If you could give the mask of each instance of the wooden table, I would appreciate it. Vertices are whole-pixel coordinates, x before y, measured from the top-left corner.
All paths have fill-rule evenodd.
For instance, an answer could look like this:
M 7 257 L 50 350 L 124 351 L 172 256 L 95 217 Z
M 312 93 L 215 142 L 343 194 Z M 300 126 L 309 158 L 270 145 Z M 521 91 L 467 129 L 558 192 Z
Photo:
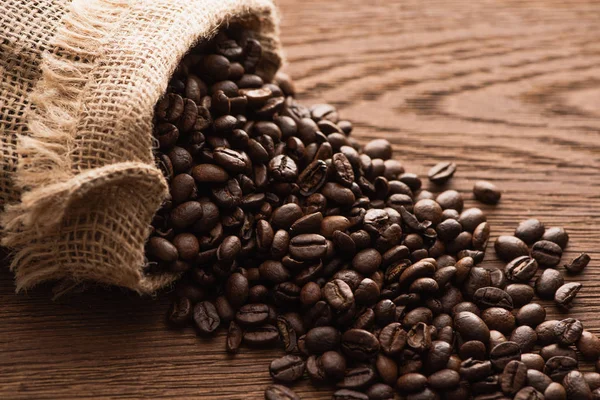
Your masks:
M 536 216 L 550 226 L 565 226 L 572 237 L 563 260 L 567 261 L 583 250 L 589 252 L 594 260 L 582 277 L 585 285 L 572 315 L 582 319 L 590 330 L 600 333 L 600 171 L 600 3 L 594 1 L 490 0 L 477 1 L 281 0 L 282 36 L 288 58 L 287 71 L 296 79 L 301 98 L 308 103 L 330 102 L 338 106 L 343 117 L 355 121 L 355 137 L 362 140 L 384 137 L 394 143 L 395 154 L 409 170 L 421 174 L 438 161 L 454 159 L 460 168 L 451 185 L 471 199 L 470 189 L 476 179 L 492 180 L 505 191 L 499 207 L 485 207 L 493 228 L 493 237 L 511 233 L 519 220 Z M 50 301 L 47 288 L 16 296 L 10 271 L 0 270 L 0 399 L 160 398 L 260 399 L 269 379 L 267 364 L 278 352 L 260 352 L 244 349 L 235 359 L 224 354 L 224 335 L 208 340 L 197 337 L 192 330 L 166 331 L 163 317 L 168 303 L 166 294 L 144 299 L 118 290 L 97 290 L 57 302 Z M 305 381 L 295 386 L 302 398 L 329 398 L 331 390 L 313 388 Z M 500 266 L 491 250 L 484 263 Z M 558 316 L 554 308 L 548 307 L 549 316 Z

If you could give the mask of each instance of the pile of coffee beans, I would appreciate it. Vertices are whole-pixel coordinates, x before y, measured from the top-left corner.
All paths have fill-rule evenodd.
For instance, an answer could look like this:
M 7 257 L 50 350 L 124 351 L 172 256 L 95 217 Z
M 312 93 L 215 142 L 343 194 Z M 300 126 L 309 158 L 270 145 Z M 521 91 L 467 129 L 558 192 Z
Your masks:
M 499 236 L 494 245 L 497 256 L 507 263 L 504 269 L 482 267 L 491 228 L 480 208 L 464 208 L 463 195 L 452 189 L 437 194 L 421 189 L 422 181 L 392 158 L 392 146 L 381 138 L 362 146 L 351 137 L 352 123 L 341 119 L 335 108 L 323 103 L 308 108 L 294 101 L 294 86 L 286 75 L 277 75 L 273 83 L 256 74 L 262 53 L 261 44 L 248 32 L 234 27 L 193 49 L 182 61 L 155 113 L 156 159 L 170 185 L 170 198 L 154 217 L 152 234 L 147 245 L 147 274 L 171 271 L 182 273 L 168 317 L 171 326 L 194 326 L 201 335 L 215 334 L 219 327 L 227 328 L 226 351 L 234 354 L 242 347 L 279 347 L 287 354 L 271 362 L 268 370 L 277 383 L 265 389 L 266 400 L 299 399 L 288 386 L 307 376 L 316 385 L 331 385 L 336 400 L 431 399 L 600 399 L 600 373 L 580 373 L 577 349 L 583 358 L 596 361 L 600 355 L 600 339 L 574 318 L 546 321 L 546 310 L 532 299 L 553 299 L 564 311 L 572 307 L 582 284 L 566 283 L 558 267 L 569 236 L 562 228 L 547 228 L 537 219 L 520 222 L 513 236 Z M 500 201 L 500 189 L 488 182 L 476 182 L 473 197 L 489 205 Z M 447 183 L 457 171 L 455 163 L 447 162 L 435 165 L 427 175 L 434 185 Z M 580 273 L 591 259 L 584 253 L 564 267 L 567 274 Z

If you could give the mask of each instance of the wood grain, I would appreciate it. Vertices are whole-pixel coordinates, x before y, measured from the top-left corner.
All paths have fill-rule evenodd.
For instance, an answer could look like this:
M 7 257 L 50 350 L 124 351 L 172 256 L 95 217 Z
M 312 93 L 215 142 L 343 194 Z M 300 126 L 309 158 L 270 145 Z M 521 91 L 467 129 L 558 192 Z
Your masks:
M 480 1 L 364 0 L 281 0 L 282 34 L 288 61 L 287 71 L 296 79 L 301 99 L 307 103 L 329 102 L 339 106 L 342 116 L 355 122 L 355 137 L 361 141 L 384 136 L 394 144 L 395 153 L 409 171 L 422 174 L 437 161 L 454 159 L 460 170 L 451 184 L 471 199 L 470 190 L 475 180 L 489 179 L 505 190 L 499 207 L 484 207 L 493 226 L 493 237 L 511 232 L 521 219 L 536 216 L 550 226 L 565 226 L 572 237 L 564 261 L 586 250 L 594 260 L 583 276 L 584 286 L 572 315 L 582 319 L 589 329 L 600 333 L 600 95 L 600 3 L 595 1 L 487 0 Z M 269 380 L 267 362 L 279 352 L 243 350 L 235 359 L 225 355 L 223 334 L 211 340 L 197 337 L 192 330 L 166 331 L 163 319 L 168 300 L 164 293 L 152 300 L 116 290 L 96 290 L 55 303 L 50 301 L 47 287 L 15 297 L 11 273 L 0 270 L 0 399 L 160 398 L 260 399 Z M 313 389 L 305 380 L 295 387 L 303 398 L 326 399 L 332 394 L 328 388 Z M 491 250 L 484 263 L 499 266 Z M 548 307 L 549 316 L 560 316 L 552 306 Z

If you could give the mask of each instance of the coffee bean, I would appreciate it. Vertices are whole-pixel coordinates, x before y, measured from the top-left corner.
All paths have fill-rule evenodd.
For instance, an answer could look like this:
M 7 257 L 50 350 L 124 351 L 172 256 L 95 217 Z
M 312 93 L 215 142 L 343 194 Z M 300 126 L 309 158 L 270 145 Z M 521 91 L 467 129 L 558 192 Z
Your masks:
M 462 195 L 458 192 L 454 190 L 446 190 L 438 195 L 435 200 L 440 205 L 443 210 L 452 209 L 461 212 L 463 208 L 463 204 L 464 204 Z
M 556 339 L 559 344 L 567 346 L 572 345 L 580 338 L 583 331 L 583 324 L 579 320 L 572 318 L 567 318 L 558 322 L 554 327 L 554 332 Z
M 565 269 L 569 272 L 575 274 L 582 272 L 589 263 L 591 259 L 590 256 L 586 253 L 581 253 L 579 256 L 572 260 L 569 264 L 565 265 Z
M 479 267 L 472 267 L 467 278 L 463 284 L 463 290 L 464 294 L 468 297 L 473 297 L 476 291 L 481 288 L 489 287 L 491 283 L 490 274 L 489 270 Z
M 404 393 L 413 393 L 422 391 L 426 386 L 428 382 L 427 377 L 419 373 L 407 373 L 409 374 L 401 375 L 398 379 L 396 385 L 399 390 Z
M 330 326 L 324 326 L 320 327 L 316 327 L 308 331 L 306 335 L 305 343 L 308 351 L 314 354 L 321 354 L 327 351 L 334 350 L 340 344 L 341 335 L 338 330 Z
M 477 340 L 486 343 L 489 341 L 489 329 L 481 318 L 471 312 L 462 311 L 456 314 L 454 318 L 454 324 L 455 328 L 460 334 L 463 340 Z
M 516 342 L 520 347 L 522 352 L 527 352 L 532 351 L 536 343 L 537 339 L 537 334 L 535 330 L 529 326 L 523 325 L 518 327 L 514 330 L 510 336 L 510 340 Z
M 394 389 L 390 385 L 378 383 L 376 383 L 371 386 L 367 390 L 365 394 L 368 396 L 369 400 L 394 400 Z
M 508 363 L 512 361 L 516 361 L 520 360 L 521 354 L 521 350 L 519 344 L 511 341 L 506 341 L 508 342 L 501 343 L 497 345 L 491 349 L 489 354 L 490 360 L 494 368 L 498 370 L 503 370 Z
M 451 355 L 452 355 L 453 349 L 452 345 L 444 341 L 440 340 L 434 340 L 431 344 L 429 351 L 425 357 L 424 362 L 424 370 L 430 373 L 440 370 L 446 367 Z
M 541 392 L 544 392 L 548 386 L 552 383 L 552 380 L 545 374 L 539 371 L 535 370 L 527 370 L 527 385 L 532 387 Z
M 501 197 L 501 192 L 496 185 L 486 181 L 477 181 L 473 188 L 473 193 L 476 199 L 486 204 L 497 204 Z
M 597 359 L 600 355 L 600 338 L 595 334 L 586 330 L 583 330 L 579 339 L 576 344 L 577 348 L 581 353 L 585 359 Z
M 363 388 L 371 384 L 375 381 L 376 377 L 375 372 L 372 367 L 364 365 L 366 366 L 360 366 L 353 368 L 347 370 L 344 377 L 342 381 L 338 382 L 337 387 L 343 388 L 354 389 L 358 389 Z
M 506 334 L 510 333 L 514 329 L 515 325 L 515 318 L 511 312 L 503 308 L 495 307 L 491 307 L 482 312 L 481 318 L 490 329 L 496 330 Z
M 592 393 L 589 386 L 584 377 L 582 373 L 578 371 L 570 371 L 564 378 L 562 383 L 567 393 L 568 398 L 579 399 L 588 399 L 592 398 Z
M 428 377 L 427 382 L 432 388 L 436 390 L 443 391 L 454 388 L 458 385 L 460 380 L 460 376 L 458 372 L 450 369 L 444 369 L 434 373 Z
M 490 330 L 490 336 L 489 347 L 492 348 L 501 343 L 508 341 L 508 340 L 505 335 L 500 332 L 496 330 Z
M 530 386 L 526 386 L 518 392 L 517 393 L 513 399 L 516 400 L 542 400 L 544 399 L 543 394 L 538 391 L 532 387 Z
M 546 389 L 544 392 L 544 400 L 567 400 L 567 394 L 564 388 L 561 384 L 556 382 L 552 382 Z
M 188 322 L 192 314 L 192 303 L 189 298 L 185 297 L 179 297 L 172 303 L 169 309 L 167 316 L 168 322 L 176 326 L 181 326 Z
M 472 358 L 478 360 L 484 360 L 487 354 L 486 345 L 479 341 L 468 341 L 463 343 L 460 347 L 459 351 L 459 355 L 461 359 L 465 359 Z
M 463 211 L 460 215 L 458 221 L 461 225 L 465 231 L 472 232 L 481 224 L 485 222 L 487 218 L 480 208 L 470 208 Z
M 474 249 L 483 251 L 486 249 L 490 234 L 490 225 L 486 222 L 482 222 L 476 226 L 473 232 L 472 239 L 472 245 Z
M 455 163 L 451 162 L 440 162 L 430 169 L 428 173 L 428 177 L 431 182 L 438 184 L 443 184 L 447 182 L 455 173 L 457 168 Z
M 577 359 L 576 353 L 573 349 L 569 347 L 565 347 L 557 344 L 551 344 L 544 347 L 540 349 L 540 355 L 546 360 L 556 356 L 563 356 L 572 358 Z
M 243 332 L 241 328 L 233 321 L 231 321 L 228 330 L 226 341 L 226 349 L 228 353 L 232 354 L 237 353 L 241 344 L 243 336 Z
M 269 307 L 265 304 L 247 304 L 240 307 L 235 316 L 237 322 L 241 325 L 250 327 L 263 325 L 269 318 Z
M 304 373 L 306 365 L 304 361 L 299 356 L 291 355 L 287 355 L 272 361 L 269 367 L 269 371 L 272 378 L 277 381 L 289 383 L 293 382 L 301 378 Z
M 244 332 L 243 338 L 244 342 L 250 346 L 261 347 L 270 345 L 277 341 L 279 335 L 278 331 L 276 327 L 272 325 L 267 324 L 262 326 L 254 327 L 250 328 Z
M 163 238 L 155 236 L 150 239 L 148 245 L 148 253 L 160 260 L 167 262 L 172 262 L 178 260 L 179 254 L 177 248 L 174 244 Z
M 390 159 L 392 156 L 392 148 L 390 142 L 384 139 L 375 139 L 367 143 L 363 149 L 364 153 L 368 155 L 369 157 L 374 158 L 378 158 L 384 160 Z
M 281 385 L 274 384 L 270 385 L 266 388 L 264 396 L 265 400 L 300 400 L 300 397 L 294 392 L 290 389 L 286 387 Z
M 516 318 L 518 325 L 527 325 L 534 328 L 545 320 L 546 315 L 546 311 L 544 307 L 539 304 L 535 303 L 530 303 L 520 308 L 517 313 Z
M 525 353 L 521 355 L 521 362 L 522 362 L 526 365 L 528 369 L 534 369 L 540 371 L 542 371 L 544 367 L 545 362 L 543 358 L 538 354 L 530 353 Z
M 508 293 L 501 289 L 493 287 L 483 287 L 476 290 L 473 296 L 473 300 L 478 306 L 482 308 L 489 307 L 499 307 L 504 308 L 511 311 L 513 307 L 513 303 L 512 299 Z
M 560 246 L 552 242 L 544 240 L 542 240 L 533 244 L 531 252 L 532 257 L 537 261 L 540 265 L 548 267 L 554 267 L 558 265 L 562 256 L 562 250 Z
M 377 250 L 373 249 L 365 249 L 358 252 L 352 261 L 352 265 L 355 270 L 365 275 L 369 275 L 373 273 L 378 269 L 381 264 L 382 260 L 382 256 Z
M 526 256 L 529 254 L 529 250 L 526 244 L 520 239 L 516 237 L 512 236 L 499 236 L 494 244 L 495 251 L 499 258 L 507 262 L 515 259 L 519 257 Z
M 514 235 L 526 243 L 530 245 L 541 239 L 544 233 L 545 229 L 543 224 L 537 219 L 528 219 L 520 223 L 515 230 Z
M 553 227 L 546 229 L 541 239 L 543 240 L 552 242 L 558 244 L 563 250 L 567 245 L 569 238 L 568 234 L 563 228 L 557 227 Z
M 333 309 L 337 311 L 344 311 L 349 309 L 354 303 L 354 296 L 350 287 L 347 283 L 340 279 L 335 279 L 332 281 L 327 283 L 322 290 L 322 296 Z
M 428 199 L 424 199 L 417 202 L 414 206 L 413 211 L 415 215 L 419 221 L 431 221 L 433 225 L 437 225 L 441 221 L 442 215 L 442 209 L 438 203 L 433 200 Z
M 505 273 L 508 279 L 517 282 L 528 282 L 535 274 L 538 268 L 538 264 L 536 260 L 530 257 L 526 256 L 522 256 L 514 259 L 507 264 L 505 268 Z
M 584 372 L 583 374 L 584 378 L 591 390 L 595 390 L 599 388 L 600 388 L 600 374 L 596 372 Z
M 459 373 L 462 378 L 471 382 L 476 381 L 483 379 L 492 374 L 492 365 L 489 360 L 483 361 L 471 359 L 467 359 L 461 363 Z
M 561 287 L 564 283 L 564 279 L 559 271 L 550 268 L 543 271 L 543 272 L 538 278 L 535 283 L 535 289 L 538 296 L 543 299 L 552 299 L 559 287 Z
M 367 361 L 367 360 L 375 357 L 379 350 L 379 342 L 373 334 L 367 331 L 360 329 L 351 329 L 342 334 L 341 345 L 344 354 L 353 359 L 361 361 Z
M 513 360 L 508 362 L 504 368 L 500 381 L 501 389 L 504 394 L 513 396 L 525 386 L 527 379 L 527 366 L 519 360 Z
M 565 310 L 569 310 L 573 306 L 573 302 L 578 293 L 581 289 L 583 285 L 577 282 L 569 282 L 559 287 L 556 292 L 554 298 L 555 302 L 559 308 Z
M 316 234 L 301 234 L 291 239 L 289 246 L 290 255 L 296 259 L 301 260 L 312 260 L 323 257 L 327 251 L 327 244 L 326 240 L 323 236 Z
M 220 318 L 214 305 L 214 304 L 208 301 L 202 301 L 194 306 L 193 315 L 193 319 L 196 326 L 200 332 L 204 334 L 208 334 L 212 333 L 217 329 L 220 324 Z
M 336 391 L 335 391 L 332 396 L 332 400 L 369 400 L 369 399 L 368 395 L 364 394 L 364 393 L 352 390 L 346 389 L 341 389 Z
M 578 368 L 578 363 L 576 359 L 570 357 L 564 356 L 554 356 L 547 360 L 544 369 L 544 373 L 549 376 L 552 380 L 556 382 L 560 382 L 569 372 L 574 370 Z
M 528 285 L 516 283 L 517 284 L 511 284 L 506 287 L 505 290 L 509 295 L 513 301 L 514 308 L 519 308 L 529 303 L 533 299 L 534 295 L 534 291 L 532 287 Z

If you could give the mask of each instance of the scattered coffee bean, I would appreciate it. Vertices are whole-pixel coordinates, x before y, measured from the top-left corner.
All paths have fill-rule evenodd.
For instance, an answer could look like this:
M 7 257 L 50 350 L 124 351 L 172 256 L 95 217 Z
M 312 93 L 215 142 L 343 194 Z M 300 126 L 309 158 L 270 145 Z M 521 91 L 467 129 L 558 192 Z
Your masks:
M 429 180 L 434 183 L 439 184 L 444 184 L 453 176 L 456 171 L 457 167 L 455 163 L 451 162 L 442 162 L 437 164 L 429 170 L 428 175 Z
M 523 256 L 529 256 L 529 250 L 526 244 L 520 239 L 514 236 L 499 236 L 494 244 L 495 251 L 499 258 L 507 262 Z
M 569 310 L 573 306 L 573 302 L 578 293 L 581 289 L 583 285 L 577 282 L 569 282 L 559 287 L 556 292 L 554 298 L 555 302 L 559 308 L 565 310 Z
M 569 264 L 565 265 L 565 269 L 570 273 L 576 274 L 582 272 L 589 263 L 591 259 L 589 255 L 586 253 L 581 253 L 579 256 L 572 260 Z
M 501 197 L 501 192 L 496 185 L 486 181 L 477 181 L 473 187 L 473 191 L 475 198 L 483 203 L 488 204 L 497 204 Z

